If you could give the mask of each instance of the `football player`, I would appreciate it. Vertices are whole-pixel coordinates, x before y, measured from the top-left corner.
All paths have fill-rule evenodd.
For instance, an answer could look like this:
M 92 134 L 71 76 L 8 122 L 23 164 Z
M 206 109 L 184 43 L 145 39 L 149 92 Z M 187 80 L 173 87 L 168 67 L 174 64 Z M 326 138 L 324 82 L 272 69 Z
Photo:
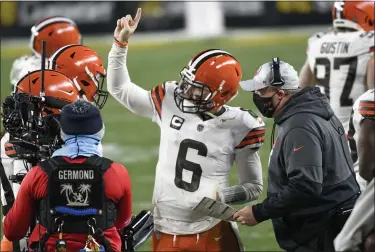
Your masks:
M 356 2 L 348 1 L 346 2 L 335 2 L 332 9 L 333 27 L 333 31 L 315 34 L 308 40 L 307 59 L 300 73 L 300 84 L 302 88 L 312 86 L 319 85 L 330 100 L 330 104 L 336 115 L 344 126 L 345 132 L 348 132 L 350 112 L 354 101 L 367 90 L 374 87 L 374 47 L 375 41 L 374 30 L 375 26 L 374 13 L 374 2 L 360 1 Z M 357 179 L 361 186 L 364 182 L 358 174 Z M 354 168 L 356 173 L 358 173 L 358 164 L 354 164 Z M 349 143 L 351 138 L 348 134 Z
M 251 111 L 225 105 L 237 95 L 242 72 L 239 62 L 228 52 L 218 49 L 205 50 L 197 54 L 180 73 L 181 77 L 180 81 L 167 81 L 148 91 L 133 83 L 130 78 L 126 63 L 129 37 L 134 33 L 142 14 L 139 8 L 134 19 L 129 15 L 118 20 L 114 35 L 114 43 L 108 57 L 107 84 L 109 93 L 119 102 L 132 112 L 151 119 L 160 126 L 160 138 L 159 157 L 157 165 L 153 197 L 155 231 L 153 235 L 153 251 L 240 251 L 241 245 L 231 224 L 236 228 L 236 224 L 225 222 L 195 212 L 191 209 L 198 204 L 203 197 L 215 198 L 229 204 L 243 203 L 255 200 L 262 194 L 262 171 L 258 149 L 263 144 L 265 133 L 265 123 Z M 236 161 L 240 181 L 239 185 L 229 186 L 229 172 Z
M 8 179 L 12 175 L 25 174 L 32 165 L 24 159 L 18 158 L 17 147 L 9 143 L 9 133 L 7 133 L 8 136 L 1 139 L 1 155 L 0 170 L 1 188 L 2 214 L 5 216 L 12 206 L 18 193 L 20 187 L 20 183 L 14 183 Z M 79 95 L 78 91 L 71 80 L 63 74 L 52 70 L 45 70 L 45 97 L 51 97 L 63 104 L 69 103 L 79 99 Z M 16 84 L 14 93 L 28 93 L 34 96 L 39 96 L 41 87 L 41 71 L 38 70 L 26 75 Z M 20 251 L 28 247 L 24 238 L 19 242 L 9 242 L 4 236 L 3 238 L 0 251 Z M 60 113 L 59 109 L 50 107 L 45 109 L 49 116 L 49 118 L 53 118 L 50 116 L 56 116 Z M 58 125 L 56 123 L 52 125 L 52 120 L 48 126 L 51 128 Z
M 86 100 L 95 104 L 101 110 L 104 106 L 108 97 L 108 92 L 103 90 L 104 81 L 106 76 L 106 72 L 101 58 L 94 50 L 86 46 L 77 44 L 71 44 L 63 47 L 56 51 L 49 59 L 49 68 L 63 73 L 71 79 L 79 91 L 81 97 Z
M 373 154 L 375 147 L 375 89 L 371 89 L 362 95 L 355 101 L 350 121 L 352 134 L 358 149 L 358 155 L 354 153 L 359 161 L 359 174 L 369 183 L 358 199 L 350 216 L 342 230 L 335 240 L 335 247 L 336 251 L 374 251 L 375 247 L 374 218 L 375 214 L 374 203 L 375 196 L 374 193 L 375 160 Z
M 81 34 L 75 22 L 68 18 L 62 17 L 49 17 L 37 22 L 31 29 L 31 34 L 29 46 L 33 55 L 24 55 L 14 61 L 10 75 L 10 79 L 13 89 L 17 82 L 30 71 L 39 70 L 41 67 L 42 41 L 46 40 L 46 56 L 49 57 L 60 48 L 66 45 L 73 44 L 81 44 Z

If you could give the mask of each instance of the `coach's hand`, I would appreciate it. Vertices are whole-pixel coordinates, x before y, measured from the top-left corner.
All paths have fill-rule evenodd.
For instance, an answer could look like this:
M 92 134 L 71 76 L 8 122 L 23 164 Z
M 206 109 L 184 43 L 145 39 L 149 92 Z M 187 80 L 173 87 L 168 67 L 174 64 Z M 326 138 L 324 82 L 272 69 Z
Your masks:
M 254 225 L 258 224 L 258 223 L 255 218 L 253 213 L 252 206 L 247 206 L 234 214 L 233 218 L 239 222 L 244 225 L 254 226 Z
M 132 34 L 134 33 L 137 27 L 141 17 L 141 8 L 138 8 L 135 18 L 133 19 L 131 15 L 127 15 L 117 20 L 117 24 L 116 28 L 114 32 L 114 36 L 119 42 L 123 43 L 127 43 Z

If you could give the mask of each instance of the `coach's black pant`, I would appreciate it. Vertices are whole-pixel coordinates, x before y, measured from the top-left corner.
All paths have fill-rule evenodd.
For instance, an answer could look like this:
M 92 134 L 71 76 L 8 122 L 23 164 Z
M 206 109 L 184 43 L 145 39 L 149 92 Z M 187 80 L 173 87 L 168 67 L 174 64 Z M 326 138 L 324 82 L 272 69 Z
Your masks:
M 349 217 L 350 213 L 335 215 L 330 222 L 330 224 L 327 228 L 323 230 L 316 236 L 308 242 L 304 244 L 293 250 L 287 251 L 290 252 L 335 252 L 334 245 L 334 240 L 339 233 L 342 229 L 346 221 Z

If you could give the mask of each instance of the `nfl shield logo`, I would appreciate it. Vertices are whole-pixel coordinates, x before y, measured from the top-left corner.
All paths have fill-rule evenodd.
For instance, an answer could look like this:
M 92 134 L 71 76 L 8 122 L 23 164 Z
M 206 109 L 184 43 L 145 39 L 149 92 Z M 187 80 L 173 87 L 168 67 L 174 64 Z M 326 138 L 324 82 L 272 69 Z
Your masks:
M 200 124 L 197 126 L 197 130 L 201 132 L 204 128 L 204 126 Z

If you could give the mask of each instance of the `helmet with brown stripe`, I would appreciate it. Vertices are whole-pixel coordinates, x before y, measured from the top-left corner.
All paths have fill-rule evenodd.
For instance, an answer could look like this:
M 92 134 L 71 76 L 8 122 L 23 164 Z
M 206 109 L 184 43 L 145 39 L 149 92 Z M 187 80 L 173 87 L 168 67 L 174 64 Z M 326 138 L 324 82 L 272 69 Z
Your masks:
M 242 70 L 238 61 L 228 52 L 218 49 L 209 49 L 197 54 L 180 73 L 181 77 L 177 87 L 174 92 L 175 103 L 180 110 L 185 113 L 200 113 L 209 111 L 214 112 L 219 110 L 222 106 L 230 101 L 238 94 L 239 84 L 242 77 Z
M 81 44 L 81 35 L 79 30 L 74 21 L 68 18 L 62 17 L 49 17 L 39 21 L 31 28 L 30 49 L 36 54 L 40 56 L 42 53 L 42 41 L 45 40 L 46 42 L 46 57 L 50 57 L 53 53 L 63 46 L 71 44 Z
M 102 60 L 98 54 L 92 49 L 86 46 L 74 44 L 76 45 L 68 45 L 61 48 L 52 55 L 49 60 L 49 68 L 63 73 L 70 78 L 71 78 L 76 87 L 79 91 L 80 96 L 84 99 L 90 102 L 94 102 L 100 109 L 104 107 L 108 97 L 108 92 L 103 90 L 106 73 Z
M 374 1 L 339 1 L 334 3 L 332 10 L 333 25 L 335 28 L 339 28 L 368 31 L 373 31 L 375 27 L 374 16 Z
M 53 70 L 44 70 L 44 96 L 48 104 L 44 109 L 45 114 L 54 115 L 59 115 L 62 107 L 79 99 L 78 91 L 72 81 L 68 77 L 61 73 Z M 30 73 L 19 80 L 16 86 L 15 91 L 17 93 L 27 93 L 33 96 L 40 96 L 42 79 L 42 71 L 38 70 Z

